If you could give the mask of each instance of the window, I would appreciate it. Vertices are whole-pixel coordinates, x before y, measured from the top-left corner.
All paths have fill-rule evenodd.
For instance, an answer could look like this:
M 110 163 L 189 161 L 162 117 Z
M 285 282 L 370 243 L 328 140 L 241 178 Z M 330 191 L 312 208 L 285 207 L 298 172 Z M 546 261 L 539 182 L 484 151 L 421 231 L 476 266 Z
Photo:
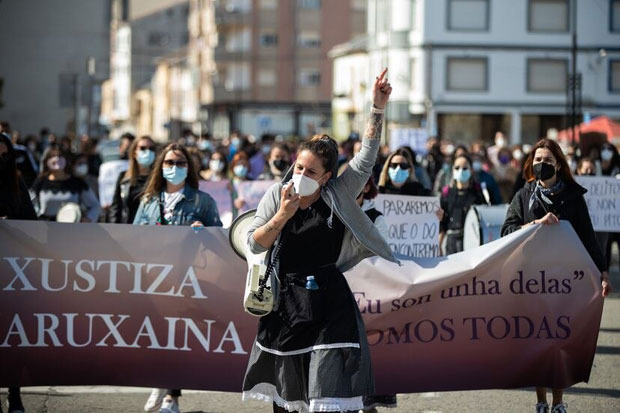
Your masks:
M 260 35 L 260 44 L 265 47 L 269 47 L 276 46 L 278 42 L 278 37 L 276 33 L 264 33 Z
M 298 44 L 300 47 L 311 48 L 319 48 L 321 44 L 320 38 L 320 34 L 317 32 L 301 32 L 298 36 Z
M 620 0 L 610 0 L 610 31 L 613 32 L 620 33 Z
M 613 93 L 620 93 L 620 60 L 611 60 L 609 66 L 609 91 Z
M 320 85 L 320 71 L 316 69 L 301 69 L 299 73 L 299 77 L 298 81 L 300 86 L 312 87 Z
M 275 86 L 276 84 L 276 72 L 275 70 L 267 69 L 261 69 L 258 73 L 258 75 L 257 82 L 259 86 Z
M 301 9 L 319 10 L 321 7 L 321 0 L 298 0 L 298 7 Z
M 168 34 L 159 32 L 151 32 L 148 36 L 148 45 L 151 46 L 158 46 L 162 47 L 168 45 L 170 41 L 170 37 Z
M 569 28 L 569 9 L 568 0 L 529 0 L 528 15 L 528 30 L 532 32 L 568 32 Z
M 564 59 L 557 59 L 553 60 L 547 59 L 528 59 L 527 66 L 527 88 L 528 92 L 557 93 L 564 93 L 566 89 L 568 74 L 568 61 Z
M 487 58 L 448 58 L 447 63 L 447 90 L 454 91 L 485 91 L 488 89 L 487 84 Z
M 489 0 L 449 0 L 447 20 L 447 29 L 453 31 L 489 31 Z
M 260 0 L 260 7 L 264 9 L 276 9 L 277 7 L 277 0 Z
M 229 65 L 226 74 L 225 89 L 229 91 L 244 90 L 248 89 L 250 85 L 250 67 L 248 63 L 236 63 Z
M 234 30 L 227 33 L 226 40 L 226 50 L 230 52 L 236 52 L 249 51 L 251 47 L 251 31 L 249 27 L 245 27 L 240 30 Z
M 367 7 L 367 0 L 352 0 L 351 6 L 352 8 L 352 10 L 361 11 L 366 11 Z

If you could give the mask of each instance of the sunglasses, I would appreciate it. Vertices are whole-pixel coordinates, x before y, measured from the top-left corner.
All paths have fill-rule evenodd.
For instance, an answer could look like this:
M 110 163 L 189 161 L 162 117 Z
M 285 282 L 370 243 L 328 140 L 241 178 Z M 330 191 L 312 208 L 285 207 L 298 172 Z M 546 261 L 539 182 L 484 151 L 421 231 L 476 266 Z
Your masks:
M 141 151 L 147 150 L 151 150 L 152 152 L 153 148 L 152 146 L 138 146 L 138 149 Z
M 401 169 L 406 170 L 410 168 L 410 165 L 407 163 L 390 163 L 389 166 L 391 168 L 395 168 L 400 166 Z
M 163 162 L 164 166 L 169 167 L 177 166 L 178 167 L 186 167 L 187 165 L 187 161 L 185 160 L 176 160 L 178 161 L 170 160 L 164 160 Z
M 459 171 L 458 170 L 462 169 L 463 170 L 467 170 L 470 168 L 466 166 L 460 167 L 461 166 L 456 166 L 452 169 Z

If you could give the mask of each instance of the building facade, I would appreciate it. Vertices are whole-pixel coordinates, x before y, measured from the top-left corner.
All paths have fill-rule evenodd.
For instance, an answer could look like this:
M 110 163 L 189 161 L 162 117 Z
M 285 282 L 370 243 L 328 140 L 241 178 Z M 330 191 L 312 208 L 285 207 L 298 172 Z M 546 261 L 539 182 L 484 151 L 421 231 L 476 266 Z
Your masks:
M 572 32 L 575 26 L 577 37 L 577 72 L 580 77 L 577 95 L 583 113 L 620 118 L 620 0 L 368 0 L 367 56 L 369 70 L 365 84 L 369 84 L 371 75 L 387 65 L 390 69 L 390 79 L 394 87 L 388 118 L 392 126 L 423 127 L 431 134 L 461 142 L 480 140 L 490 142 L 496 131 L 503 130 L 513 142 L 533 142 L 546 135 L 548 130 L 566 128 L 567 88 L 570 79 Z M 349 59 L 351 49 L 344 45 L 334 53 L 336 69 L 340 59 Z M 351 98 L 345 95 L 334 106 L 348 107 Z M 342 113 L 333 116 L 343 118 Z
M 12 128 L 25 134 L 38 132 L 41 128 L 46 127 L 56 134 L 75 133 L 90 133 L 94 135 L 99 133 L 98 123 L 101 94 L 101 82 L 109 77 L 109 50 L 110 10 L 108 1 L 86 2 L 79 0 L 68 0 L 61 2 L 27 0 L 17 1 L 0 1 L 0 14 L 2 21 L 0 28 L 0 50 L 2 62 L 0 66 L 0 78 L 4 86 L 0 99 L 4 103 L 0 110 L 0 119 L 10 122 Z
M 112 131 L 112 136 L 121 134 L 128 131 L 137 133 L 138 112 L 143 109 L 144 89 L 149 90 L 161 59 L 187 46 L 189 39 L 188 22 L 190 11 L 190 0 L 111 0 L 110 45 L 110 79 L 105 84 L 105 95 L 112 99 L 112 103 L 106 102 L 102 105 L 110 110 L 102 113 L 103 119 Z M 144 122 L 144 113 L 140 113 L 140 131 L 148 130 Z M 160 140 L 168 140 L 170 133 L 166 132 L 154 137 Z M 154 101 L 150 107 L 156 106 Z M 167 122 L 163 127 L 171 123 Z
M 207 125 L 216 136 L 226 136 L 232 129 L 259 136 L 265 133 L 305 136 L 331 127 L 332 65 L 327 53 L 334 45 L 344 42 L 365 31 L 366 2 L 354 0 L 325 1 L 317 0 L 220 0 L 215 2 L 215 20 L 218 40 L 214 53 L 216 68 L 213 79 L 213 101 L 209 104 L 203 103 L 201 110 L 208 120 Z

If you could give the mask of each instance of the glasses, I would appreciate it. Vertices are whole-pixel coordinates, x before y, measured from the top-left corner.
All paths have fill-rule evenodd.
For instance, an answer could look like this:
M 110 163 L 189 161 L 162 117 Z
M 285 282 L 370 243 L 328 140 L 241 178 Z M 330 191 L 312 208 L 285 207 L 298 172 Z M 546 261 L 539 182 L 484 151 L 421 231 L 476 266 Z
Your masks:
M 393 163 L 393 162 L 389 164 L 390 169 L 391 168 L 395 168 L 400 166 L 401 169 L 406 170 L 410 168 L 410 165 L 407 163 Z
M 138 149 L 141 151 L 147 150 L 151 150 L 152 152 L 153 148 L 152 146 L 138 146 Z
M 470 168 L 466 166 L 455 166 L 454 169 L 455 170 L 457 171 L 462 169 L 463 170 L 467 170 Z
M 175 166 L 180 167 L 186 167 L 187 165 L 187 161 L 185 160 L 176 160 L 178 161 L 170 160 L 164 160 L 163 163 L 165 167 L 171 167 Z

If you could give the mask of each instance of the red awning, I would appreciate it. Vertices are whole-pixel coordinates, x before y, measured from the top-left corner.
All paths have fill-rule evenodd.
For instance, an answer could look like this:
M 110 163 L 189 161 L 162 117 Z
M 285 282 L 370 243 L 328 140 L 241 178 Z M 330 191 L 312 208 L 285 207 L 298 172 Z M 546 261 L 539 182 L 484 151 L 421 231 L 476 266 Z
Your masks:
M 581 123 L 576 129 L 580 133 L 584 133 L 595 132 L 605 134 L 608 141 L 616 142 L 620 142 L 620 124 L 612 120 L 606 116 L 599 116 L 586 123 Z M 566 141 L 570 142 L 571 138 L 570 128 L 558 132 L 558 141 Z M 577 133 L 576 138 L 577 143 L 579 140 L 579 136 Z

